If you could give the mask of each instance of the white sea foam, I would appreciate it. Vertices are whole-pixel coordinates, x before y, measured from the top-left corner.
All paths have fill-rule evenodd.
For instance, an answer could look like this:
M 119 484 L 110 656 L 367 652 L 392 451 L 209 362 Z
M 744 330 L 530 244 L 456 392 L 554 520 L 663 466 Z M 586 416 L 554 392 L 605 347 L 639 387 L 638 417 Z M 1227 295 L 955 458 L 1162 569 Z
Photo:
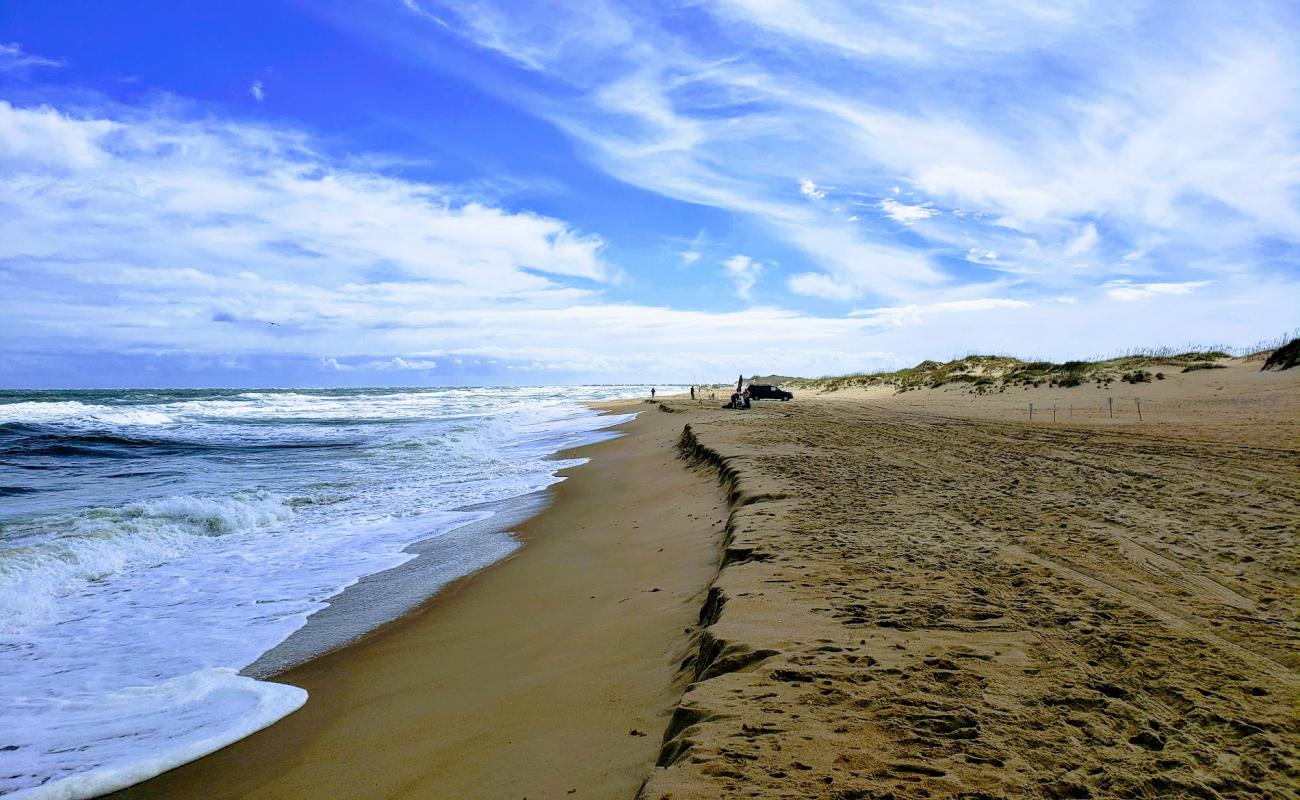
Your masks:
M 157 409 L 130 407 L 110 407 L 87 404 L 75 401 L 55 402 L 25 402 L 0 404 L 0 424 L 11 423 L 63 423 L 85 428 L 112 426 L 151 426 L 166 425 L 174 422 L 173 418 Z
M 49 706 L 15 710 L 5 723 L 13 728 L 5 737 L 9 749 L 0 753 L 0 793 L 8 782 L 39 781 L 6 795 L 17 800 L 77 800 L 96 797 L 134 784 L 212 752 L 268 726 L 299 708 L 308 697 L 301 688 L 243 677 L 229 669 L 213 668 L 184 675 L 150 686 L 131 687 L 92 696 L 64 699 L 53 715 Z
M 364 576 L 390 569 L 412 558 L 405 546 L 449 532 L 488 513 L 457 509 L 525 494 L 552 484 L 555 472 L 577 462 L 549 457 L 621 418 L 599 417 L 572 402 L 634 393 L 619 387 L 584 390 L 546 388 L 372 392 L 257 392 L 85 398 L 78 396 L 0 404 L 0 422 L 24 422 L 22 429 L 0 429 L 0 442 L 19 464 L 26 444 L 85 431 L 110 437 L 87 453 L 31 456 L 24 493 L 9 496 L 0 518 L 0 796 L 84 798 L 133 783 L 223 746 L 289 713 L 304 701 L 301 690 L 239 676 L 237 672 L 296 631 L 333 596 Z M 430 590 L 503 556 L 518 545 L 508 534 L 487 532 L 451 539 L 428 576 Z
M 282 498 L 254 490 L 223 498 L 180 496 L 126 504 L 117 508 L 93 508 L 43 517 L 8 527 L 6 538 L 0 542 L 0 632 L 10 632 L 42 622 L 75 605 L 59 603 L 60 598 L 84 590 L 88 583 L 101 581 L 131 568 L 145 567 L 168 561 L 205 545 L 208 537 L 265 527 L 288 519 L 294 512 Z

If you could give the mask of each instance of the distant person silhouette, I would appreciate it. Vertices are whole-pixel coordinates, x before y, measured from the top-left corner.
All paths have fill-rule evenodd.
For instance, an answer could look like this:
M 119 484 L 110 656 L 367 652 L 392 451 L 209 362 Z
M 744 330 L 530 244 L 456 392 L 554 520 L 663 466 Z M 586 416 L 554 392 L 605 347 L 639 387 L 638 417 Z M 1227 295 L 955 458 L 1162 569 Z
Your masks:
M 655 388 L 652 387 L 650 391 L 652 401 L 655 398 L 656 392 Z

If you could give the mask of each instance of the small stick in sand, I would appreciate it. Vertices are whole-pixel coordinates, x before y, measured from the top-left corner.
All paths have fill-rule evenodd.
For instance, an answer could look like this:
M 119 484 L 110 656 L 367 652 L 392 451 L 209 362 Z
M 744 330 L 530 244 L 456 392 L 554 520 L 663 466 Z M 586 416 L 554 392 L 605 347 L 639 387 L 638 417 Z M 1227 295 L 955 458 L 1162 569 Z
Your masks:
M 1113 397 L 1108 397 L 1109 415 L 1113 420 Z
M 1052 407 L 1053 423 L 1057 422 L 1056 421 L 1056 413 L 1057 407 L 1055 403 L 1054 403 Z
M 1140 397 L 1135 397 L 1135 403 L 1137 407 L 1137 412 L 1139 417 L 1139 421 L 1142 421 L 1141 405 L 1141 401 Z

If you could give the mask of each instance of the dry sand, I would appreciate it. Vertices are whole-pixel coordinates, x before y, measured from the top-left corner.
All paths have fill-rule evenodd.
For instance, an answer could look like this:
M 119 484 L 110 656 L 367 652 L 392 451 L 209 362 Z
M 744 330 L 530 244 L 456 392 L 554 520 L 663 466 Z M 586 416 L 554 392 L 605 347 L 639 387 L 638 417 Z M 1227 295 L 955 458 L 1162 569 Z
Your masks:
M 671 398 L 627 427 L 628 438 L 588 448 L 592 461 L 557 488 L 554 505 L 524 528 L 528 547 L 362 642 L 281 676 L 312 693 L 306 708 L 269 730 L 127 793 L 128 797 L 380 798 L 705 798 L 1296 797 L 1300 778 L 1296 618 L 1300 516 L 1300 371 L 1260 374 L 1253 363 L 1178 375 L 1156 384 L 970 395 L 954 391 L 846 392 L 726 412 L 713 403 Z M 1144 421 L 1138 422 L 1133 395 L 1142 395 Z
M 1144 422 L 1130 405 L 1111 420 L 1104 390 L 1085 388 L 978 396 L 942 391 L 833 395 L 785 404 L 761 404 L 752 412 L 696 412 L 684 442 L 695 459 L 721 471 L 731 488 L 730 542 L 692 674 L 644 798 L 1295 797 L 1300 783 L 1297 724 L 1297 535 L 1300 531 L 1300 452 L 1297 448 L 1300 370 L 1277 375 L 1239 362 L 1229 369 L 1179 375 L 1126 392 L 1144 395 Z M 1058 402 L 1057 424 L 1038 410 Z M 1030 398 L 1037 400 L 1034 424 L 1027 420 Z

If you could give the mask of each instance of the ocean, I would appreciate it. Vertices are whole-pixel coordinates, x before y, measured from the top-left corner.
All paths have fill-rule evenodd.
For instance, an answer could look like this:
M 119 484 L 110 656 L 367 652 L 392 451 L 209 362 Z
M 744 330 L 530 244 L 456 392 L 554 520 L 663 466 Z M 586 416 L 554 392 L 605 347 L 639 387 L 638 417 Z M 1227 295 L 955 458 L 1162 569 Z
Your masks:
M 81 798 L 130 785 L 229 744 L 291 713 L 306 701 L 306 692 L 246 671 L 349 586 L 420 556 L 419 597 L 511 553 L 519 543 L 491 519 L 498 508 L 557 482 L 556 472 L 579 461 L 552 458 L 559 450 L 612 436 L 604 429 L 628 417 L 596 414 L 580 402 L 645 395 L 644 386 L 315 390 L 0 391 L 0 794 L 24 798 Z M 373 617 L 342 640 L 383 621 Z M 339 636 L 311 639 L 337 646 Z

